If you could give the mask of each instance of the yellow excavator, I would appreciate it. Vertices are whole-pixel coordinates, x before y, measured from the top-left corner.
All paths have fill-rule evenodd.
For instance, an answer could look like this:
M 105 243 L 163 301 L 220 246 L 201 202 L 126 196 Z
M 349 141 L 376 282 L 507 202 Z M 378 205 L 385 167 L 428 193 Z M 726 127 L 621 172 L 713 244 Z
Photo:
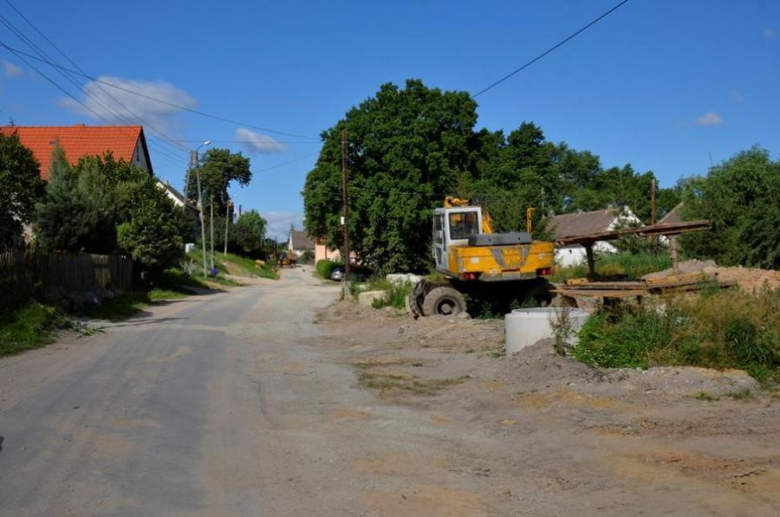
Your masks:
M 553 299 L 546 277 L 552 274 L 554 259 L 554 245 L 550 242 L 534 241 L 528 232 L 495 233 L 487 210 L 464 199 L 446 197 L 443 208 L 435 209 L 433 217 L 432 252 L 436 269 L 444 276 L 444 280 L 434 281 L 423 280 L 416 285 L 409 297 L 409 308 L 416 316 L 455 315 L 466 311 L 466 296 L 476 300 L 484 300 L 508 308 L 512 301 L 518 300 L 522 302 L 533 300 L 539 305 L 548 305 Z

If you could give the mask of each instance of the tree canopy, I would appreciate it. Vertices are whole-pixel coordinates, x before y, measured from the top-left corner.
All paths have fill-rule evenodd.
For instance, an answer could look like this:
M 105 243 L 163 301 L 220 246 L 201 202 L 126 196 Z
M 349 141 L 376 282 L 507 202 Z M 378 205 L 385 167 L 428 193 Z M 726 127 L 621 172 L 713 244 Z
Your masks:
M 772 160 L 767 150 L 755 147 L 739 153 L 721 164 L 711 168 L 706 177 L 694 177 L 682 182 L 680 187 L 684 192 L 683 216 L 686 220 L 709 219 L 712 225 L 711 231 L 688 234 L 681 237 L 683 248 L 687 254 L 703 258 L 711 258 L 724 265 L 742 265 L 776 269 L 780 268 L 780 202 L 780 160 Z
M 13 247 L 21 237 L 23 225 L 30 222 L 36 201 L 44 194 L 45 183 L 40 177 L 40 167 L 32 152 L 22 145 L 17 135 L 8 136 L 0 134 L 0 252 Z
M 240 251 L 246 254 L 255 255 L 262 251 L 265 237 L 267 222 L 256 210 L 251 210 L 241 214 L 236 222 L 233 226 L 233 238 Z
M 342 247 L 341 208 L 341 132 L 345 129 L 348 139 L 346 155 L 349 179 L 349 231 L 351 246 L 364 263 L 382 272 L 403 271 L 424 271 L 430 264 L 431 215 L 447 195 L 469 198 L 487 207 L 499 231 L 525 229 L 527 208 L 535 208 L 533 219 L 536 237 L 543 237 L 544 219 L 550 214 L 628 205 L 644 220 L 650 221 L 650 183 L 654 177 L 652 172 L 636 173 L 630 165 L 603 169 L 597 156 L 587 151 L 574 151 L 564 143 L 557 144 L 547 141 L 541 128 L 530 122 L 524 122 L 506 136 L 503 131 L 475 130 L 477 105 L 467 92 L 448 92 L 426 87 L 420 80 L 408 80 L 403 88 L 390 84 L 383 85 L 375 95 L 349 111 L 334 126 L 322 132 L 323 146 L 315 166 L 308 174 L 304 189 L 305 228 L 311 236 L 325 239 L 330 246 Z M 659 189 L 659 217 L 675 206 L 680 196 L 669 189 Z
M 228 189 L 234 181 L 241 186 L 246 186 L 251 182 L 252 176 L 249 158 L 245 157 L 240 153 L 232 153 L 229 149 L 215 148 L 207 151 L 200 159 L 199 170 L 204 207 L 209 207 L 213 196 L 215 213 L 225 215 L 229 198 Z M 198 199 L 196 174 L 189 173 L 188 199 Z
M 102 254 L 119 252 L 128 254 L 148 269 L 159 269 L 177 264 L 184 251 L 184 238 L 193 228 L 186 212 L 175 206 L 158 185 L 156 179 L 146 171 L 135 167 L 124 161 L 116 161 L 112 155 L 83 157 L 75 167 L 70 166 L 62 149 L 57 146 L 53 151 L 50 181 L 46 188 L 46 194 L 36 207 L 37 243 L 42 250 L 98 253 Z

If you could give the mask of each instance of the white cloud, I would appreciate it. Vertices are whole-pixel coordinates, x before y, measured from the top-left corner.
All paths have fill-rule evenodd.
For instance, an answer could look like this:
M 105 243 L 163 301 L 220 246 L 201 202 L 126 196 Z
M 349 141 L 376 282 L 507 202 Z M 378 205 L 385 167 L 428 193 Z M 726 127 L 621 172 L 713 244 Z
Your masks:
M 721 116 L 714 111 L 710 111 L 698 117 L 695 121 L 696 125 L 703 126 L 710 126 L 719 125 L 724 122 Z
M 250 153 L 277 153 L 286 151 L 287 148 L 282 143 L 271 137 L 245 128 L 238 128 L 235 132 L 235 139 L 241 141 Z
M 24 76 L 24 71 L 19 67 L 13 63 L 3 60 L 2 62 L 3 64 L 5 76 L 12 79 L 16 78 L 20 78 Z
M 762 31 L 762 35 L 765 40 L 769 40 L 775 38 L 777 35 L 776 31 L 770 28 L 763 28 Z
M 179 109 L 154 99 L 193 109 L 197 103 L 193 97 L 169 83 L 161 81 L 138 81 L 114 77 L 102 76 L 97 79 L 101 82 L 90 81 L 84 85 L 81 101 L 87 108 L 70 98 L 61 98 L 60 105 L 70 110 L 101 122 L 108 121 L 113 124 L 139 124 L 141 119 L 145 125 L 151 133 L 162 132 L 169 136 L 178 136 L 180 132 Z M 131 90 L 147 97 L 143 97 L 124 90 Z M 119 90 L 102 82 L 122 88 Z
M 267 212 L 260 214 L 267 220 L 267 236 L 279 240 L 285 240 L 288 238 L 291 225 L 294 225 L 297 230 L 303 229 L 303 214 L 299 212 Z

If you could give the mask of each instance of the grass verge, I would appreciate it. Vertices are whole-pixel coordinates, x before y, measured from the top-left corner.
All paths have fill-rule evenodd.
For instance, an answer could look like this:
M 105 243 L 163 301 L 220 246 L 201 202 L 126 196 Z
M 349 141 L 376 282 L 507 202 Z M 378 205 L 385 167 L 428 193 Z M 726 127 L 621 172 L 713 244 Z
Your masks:
M 571 351 L 574 357 L 588 364 L 597 366 L 643 368 L 659 365 L 674 365 L 697 366 L 719 369 L 731 368 L 742 369 L 764 385 L 780 383 L 780 291 L 765 290 L 756 294 L 735 290 L 716 290 L 664 299 L 653 299 L 641 304 L 625 304 L 609 309 L 602 309 L 586 322 L 579 334 L 579 344 Z
M 19 353 L 44 346 L 52 341 L 52 335 L 55 330 L 67 327 L 68 320 L 61 310 L 50 306 L 46 306 L 34 301 L 18 309 L 4 313 L 0 317 L 0 357 Z

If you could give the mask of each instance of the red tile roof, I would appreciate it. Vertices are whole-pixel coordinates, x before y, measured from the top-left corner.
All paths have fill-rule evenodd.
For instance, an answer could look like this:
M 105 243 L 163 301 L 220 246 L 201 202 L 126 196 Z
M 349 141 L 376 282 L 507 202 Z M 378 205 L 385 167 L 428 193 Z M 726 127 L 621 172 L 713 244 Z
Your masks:
M 101 156 L 110 151 L 115 159 L 131 162 L 140 139 L 148 160 L 148 152 L 145 148 L 146 145 L 142 126 L 88 126 L 81 124 L 73 126 L 6 126 L 0 127 L 0 133 L 7 135 L 14 134 L 18 135 L 23 145 L 31 150 L 41 166 L 41 177 L 48 182 L 49 176 L 52 150 L 57 142 L 63 148 L 70 163 L 75 165 L 81 157 L 97 155 Z M 151 162 L 147 163 L 151 173 Z

